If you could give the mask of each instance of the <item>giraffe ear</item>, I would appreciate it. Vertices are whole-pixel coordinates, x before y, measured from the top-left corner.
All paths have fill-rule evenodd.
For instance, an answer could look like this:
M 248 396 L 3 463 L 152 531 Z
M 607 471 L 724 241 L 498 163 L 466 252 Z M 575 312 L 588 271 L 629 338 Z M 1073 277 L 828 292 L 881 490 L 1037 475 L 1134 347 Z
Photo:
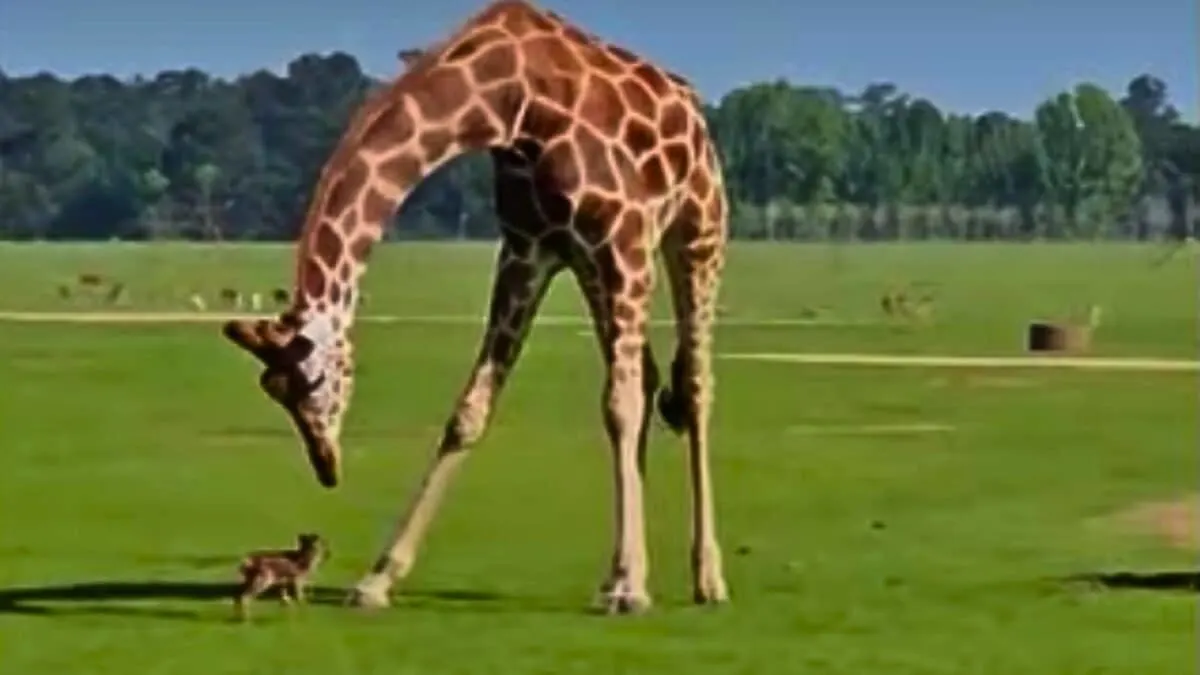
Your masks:
M 315 346 L 309 338 L 298 334 L 292 329 L 281 325 L 277 322 L 264 319 L 254 321 L 242 320 L 232 320 L 225 323 L 222 331 L 226 338 L 254 355 L 267 366 L 276 366 L 294 364 L 307 358 L 312 352 Z

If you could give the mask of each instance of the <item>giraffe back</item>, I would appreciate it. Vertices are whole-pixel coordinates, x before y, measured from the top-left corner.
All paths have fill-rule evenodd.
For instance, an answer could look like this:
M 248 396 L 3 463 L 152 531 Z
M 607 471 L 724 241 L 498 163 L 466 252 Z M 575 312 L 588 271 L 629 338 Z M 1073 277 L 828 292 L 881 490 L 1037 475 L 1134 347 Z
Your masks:
M 524 0 L 502 0 L 489 5 L 468 20 L 446 40 L 422 50 L 405 50 L 401 56 L 407 67 L 393 86 L 407 89 L 447 68 L 466 70 L 474 87 L 490 98 L 491 113 L 508 122 L 507 142 L 529 160 L 549 152 L 551 161 L 563 167 L 557 181 L 565 193 L 581 184 L 631 200 L 658 201 L 685 187 L 697 168 L 704 169 L 707 181 L 719 173 L 699 94 L 685 78 L 581 29 L 554 12 L 543 10 Z

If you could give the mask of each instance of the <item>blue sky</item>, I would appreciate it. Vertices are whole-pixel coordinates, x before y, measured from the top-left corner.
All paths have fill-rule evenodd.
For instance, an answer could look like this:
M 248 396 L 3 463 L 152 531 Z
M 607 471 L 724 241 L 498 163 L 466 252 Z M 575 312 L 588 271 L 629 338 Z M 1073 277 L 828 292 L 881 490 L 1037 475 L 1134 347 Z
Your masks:
M 650 56 L 693 79 L 710 100 L 743 83 L 777 77 L 857 91 L 869 82 L 886 80 L 957 112 L 997 109 L 1028 116 L 1039 100 L 1080 80 L 1091 80 L 1117 92 L 1135 75 L 1149 71 L 1167 80 L 1175 104 L 1194 122 L 1197 114 L 1197 0 L 1038 0 L 753 0 L 701 2 L 676 0 L 547 0 L 543 2 L 605 38 Z M 11 75 L 47 70 L 66 76 L 105 71 L 124 76 L 192 65 L 226 76 L 263 67 L 278 69 L 302 52 L 340 50 L 356 55 L 370 73 L 393 73 L 395 50 L 435 40 L 483 4 L 483 0 L 384 1 L 380 0 L 106 0 L 0 0 L 0 68 Z

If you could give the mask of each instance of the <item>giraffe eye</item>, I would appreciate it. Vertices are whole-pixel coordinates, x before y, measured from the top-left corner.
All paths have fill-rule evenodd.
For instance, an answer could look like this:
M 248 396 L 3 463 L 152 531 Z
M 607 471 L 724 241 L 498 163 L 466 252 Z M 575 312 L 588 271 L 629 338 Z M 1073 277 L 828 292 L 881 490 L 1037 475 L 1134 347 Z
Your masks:
M 266 369 L 260 377 L 260 386 L 271 398 L 284 405 L 293 405 L 302 401 L 323 385 L 327 378 L 324 372 L 313 381 L 309 381 L 299 369 Z
M 275 369 L 269 369 L 264 371 L 260 377 L 260 386 L 271 398 L 281 403 L 285 403 L 288 399 L 289 383 L 289 378 L 287 373 L 283 371 Z

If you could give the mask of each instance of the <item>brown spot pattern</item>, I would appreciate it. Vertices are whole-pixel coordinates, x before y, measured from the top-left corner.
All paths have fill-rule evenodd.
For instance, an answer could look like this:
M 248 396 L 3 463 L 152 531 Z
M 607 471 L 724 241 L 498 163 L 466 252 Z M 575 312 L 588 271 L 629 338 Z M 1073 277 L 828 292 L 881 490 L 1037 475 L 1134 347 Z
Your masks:
M 338 216 L 342 214 L 352 206 L 362 188 L 366 183 L 369 176 L 369 168 L 360 160 L 352 163 L 342 175 L 334 179 L 326 195 L 326 201 L 323 213 L 332 216 Z
M 314 246 L 317 257 L 330 269 L 334 268 L 342 254 L 343 245 L 341 236 L 335 232 L 333 226 L 326 221 L 318 227 Z
M 459 125 L 461 129 L 460 140 L 466 145 L 473 148 L 486 147 L 501 139 L 501 131 L 490 116 L 480 108 L 471 108 L 461 119 Z
M 577 155 L 576 146 L 567 139 L 563 139 L 544 150 L 542 161 L 538 164 L 535 179 L 541 192 L 557 192 L 565 194 L 573 194 L 582 187 L 584 180 L 582 172 L 583 163 Z
M 680 101 L 673 101 L 662 108 L 659 118 L 659 131 L 664 139 L 672 139 L 686 135 L 690 119 L 687 108 Z
M 620 94 L 614 84 L 605 78 L 595 77 L 589 77 L 587 82 L 582 99 L 579 104 L 578 115 L 592 124 L 601 134 L 614 139 L 619 133 L 625 112 L 621 102 Z
M 442 66 L 424 73 L 420 81 L 421 86 L 412 92 L 423 122 L 427 123 L 444 121 L 459 111 L 468 101 L 471 93 L 470 85 L 463 71 L 457 68 Z
M 671 91 L 671 87 L 665 77 L 660 70 L 648 64 L 643 63 L 634 68 L 633 73 L 637 80 L 645 84 L 651 93 L 655 96 L 659 98 L 667 96 Z
M 581 64 L 574 51 L 555 36 L 539 36 L 528 40 L 523 44 L 527 62 L 532 67 L 536 67 L 538 71 L 576 75 L 581 71 Z
M 426 161 L 430 161 L 442 158 L 447 152 L 450 146 L 455 140 L 454 136 L 449 130 L 436 128 L 422 133 L 418 139 L 418 143 L 424 151 Z
M 411 186 L 422 176 L 423 163 L 417 158 L 408 154 L 402 154 L 383 163 L 377 169 L 379 178 L 396 186 Z
M 549 105 L 535 101 L 530 103 L 527 110 L 521 132 L 545 145 L 566 135 L 573 123 L 573 119 L 567 114 Z
M 609 160 L 605 142 L 594 132 L 586 126 L 581 126 L 576 129 L 575 140 L 575 151 L 577 155 L 577 160 L 584 166 L 582 179 L 584 183 L 603 191 L 615 193 L 618 189 L 617 179 L 614 173 L 614 168 Z
M 306 258 L 303 263 L 304 290 L 309 296 L 318 297 L 324 295 L 326 288 L 326 280 L 323 271 L 315 259 L 311 258 Z
M 606 197 L 594 192 L 589 191 L 582 194 L 577 207 L 577 211 L 583 214 L 587 214 L 592 221 L 606 224 L 615 222 L 623 207 L 622 201 L 610 197 Z M 579 234 L 584 243 L 591 247 L 597 247 L 608 239 L 608 228 L 580 227 Z
M 361 263 L 368 261 L 374 243 L 374 238 L 370 236 L 361 236 L 351 241 L 349 249 L 350 256 L 355 260 Z
M 625 68 L 610 54 L 603 50 L 585 47 L 580 49 L 587 67 L 600 76 L 607 77 L 615 77 L 619 76 L 625 72 Z
M 477 86 L 501 80 L 509 79 L 517 76 L 519 63 L 515 48 L 510 44 L 502 43 L 490 48 L 476 59 L 470 63 L 470 71 Z
M 641 165 L 640 173 L 643 183 L 644 188 L 651 194 L 660 194 L 665 191 L 668 183 L 665 167 L 661 158 L 657 155 L 650 155 Z
M 410 140 L 415 133 L 416 127 L 415 123 L 400 101 L 394 103 L 388 102 L 363 128 L 361 139 L 363 147 L 373 150 L 386 149 L 404 144 Z
M 676 142 L 678 143 L 669 143 L 664 146 L 662 150 L 663 156 L 671 174 L 671 180 L 676 183 L 681 182 L 687 178 L 691 169 L 691 160 L 692 156 L 689 150 L 685 144 Z
M 658 146 L 658 137 L 653 128 L 647 123 L 635 118 L 630 118 L 626 122 L 621 141 L 634 159 L 639 159 Z
M 379 222 L 389 219 L 395 210 L 395 205 L 392 200 L 387 197 L 376 190 L 371 189 L 364 196 L 361 208 L 361 216 L 364 220 L 372 222 Z
M 645 86 L 633 79 L 623 79 L 620 85 L 621 92 L 630 112 L 652 120 L 656 109 L 655 100 Z

